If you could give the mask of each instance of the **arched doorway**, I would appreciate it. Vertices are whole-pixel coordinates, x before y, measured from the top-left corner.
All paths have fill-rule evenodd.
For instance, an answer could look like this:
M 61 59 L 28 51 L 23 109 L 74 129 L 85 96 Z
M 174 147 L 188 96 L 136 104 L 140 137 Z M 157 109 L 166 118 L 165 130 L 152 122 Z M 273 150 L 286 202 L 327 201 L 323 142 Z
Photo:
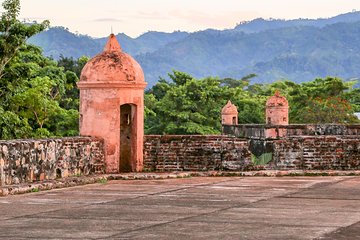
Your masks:
M 137 140 L 136 133 L 136 106 L 131 104 L 125 104 L 120 106 L 120 161 L 119 168 L 120 172 L 128 172 L 135 171 L 136 160 L 136 156 L 134 156 L 136 152 L 136 138 Z

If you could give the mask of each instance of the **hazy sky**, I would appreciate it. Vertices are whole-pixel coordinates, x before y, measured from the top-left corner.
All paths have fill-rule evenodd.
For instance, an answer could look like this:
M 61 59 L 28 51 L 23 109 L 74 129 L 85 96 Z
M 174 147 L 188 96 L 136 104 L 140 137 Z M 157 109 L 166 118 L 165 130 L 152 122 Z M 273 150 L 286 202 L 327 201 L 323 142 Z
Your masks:
M 109 35 L 112 26 L 114 33 L 123 32 L 134 37 L 151 30 L 170 32 L 177 30 L 195 31 L 210 28 L 221 29 L 232 28 L 238 23 L 245 20 L 250 20 L 258 17 L 269 18 L 279 18 L 283 19 L 328 17 L 354 10 L 360 10 L 360 0 L 21 0 L 21 18 L 36 20 L 49 19 L 52 26 L 60 26 L 68 27 L 71 31 L 96 37 Z

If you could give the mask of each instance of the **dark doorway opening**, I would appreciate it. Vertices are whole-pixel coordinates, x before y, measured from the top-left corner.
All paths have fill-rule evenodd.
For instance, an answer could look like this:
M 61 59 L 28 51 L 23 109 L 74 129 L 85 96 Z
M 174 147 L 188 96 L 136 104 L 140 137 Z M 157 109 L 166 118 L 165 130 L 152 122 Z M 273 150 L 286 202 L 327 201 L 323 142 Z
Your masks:
M 238 124 L 236 122 L 236 117 L 233 117 L 232 120 L 232 124 L 234 125 Z
M 134 128 L 135 124 L 135 120 L 136 106 L 128 104 L 120 105 L 120 162 L 119 167 L 120 172 L 129 172 L 133 171 L 133 167 L 134 163 L 132 161 L 134 153 L 134 149 L 136 144 L 136 132 Z

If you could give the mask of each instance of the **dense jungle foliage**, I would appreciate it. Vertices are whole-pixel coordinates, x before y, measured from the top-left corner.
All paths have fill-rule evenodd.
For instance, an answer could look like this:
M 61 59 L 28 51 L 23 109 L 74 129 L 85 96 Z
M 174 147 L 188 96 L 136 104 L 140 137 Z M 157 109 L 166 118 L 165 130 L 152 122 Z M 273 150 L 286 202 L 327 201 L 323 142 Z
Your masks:
M 170 76 L 173 82 L 168 82 L 162 79 L 145 93 L 145 133 L 150 134 L 215 134 L 220 133 L 221 126 L 220 119 L 220 111 L 229 99 L 238 107 L 239 117 L 239 123 L 265 123 L 265 102 L 277 89 L 288 99 L 290 107 L 290 123 L 358 123 L 357 118 L 352 114 L 360 109 L 360 89 L 352 87 L 356 82 L 346 82 L 338 78 L 329 77 L 324 79 L 316 79 L 310 82 L 299 84 L 289 81 L 280 81 L 270 84 L 250 84 L 251 75 L 239 80 L 229 78 L 221 79 L 210 77 L 202 79 L 196 79 L 185 73 L 174 71 Z
M 49 27 L 49 22 L 45 21 L 41 23 L 24 23 L 18 20 L 18 16 L 20 12 L 20 0 L 7 0 L 2 3 L 4 11 L 1 16 L 0 23 L 0 134 L 0 139 L 43 137 L 76 135 L 78 132 L 78 103 L 76 90 L 74 90 L 75 84 L 78 78 L 74 72 L 67 71 L 56 62 L 42 55 L 41 49 L 35 46 L 26 43 L 27 39 Z

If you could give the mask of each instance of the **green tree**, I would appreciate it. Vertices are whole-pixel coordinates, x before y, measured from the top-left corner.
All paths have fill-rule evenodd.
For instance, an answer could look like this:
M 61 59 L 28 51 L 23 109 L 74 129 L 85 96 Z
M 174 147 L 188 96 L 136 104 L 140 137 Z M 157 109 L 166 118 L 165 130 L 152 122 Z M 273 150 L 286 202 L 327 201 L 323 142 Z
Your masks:
M 353 114 L 352 107 L 350 103 L 341 97 L 330 96 L 326 98 L 321 98 L 319 97 L 315 98 L 311 98 L 306 101 L 306 106 L 299 111 L 302 121 L 306 123 L 352 123 L 357 122 L 357 118 Z
M 2 5 L 4 10 L 1 16 L 0 25 L 0 78 L 4 77 L 4 69 L 9 63 L 16 55 L 20 49 L 25 43 L 27 39 L 43 30 L 48 27 L 49 23 L 47 20 L 39 24 L 34 23 L 30 24 L 25 24 L 19 21 L 17 18 L 20 12 L 20 0 L 5 0 Z
M 250 74 L 246 76 L 241 78 L 242 79 L 225 78 L 220 80 L 220 81 L 223 86 L 227 86 L 231 88 L 240 87 L 244 88 L 249 86 L 250 80 L 258 75 L 254 74 Z
M 8 0 L 3 3 L 5 11 L 1 17 L 0 26 L 2 34 L 0 36 L 0 123 L 1 130 L 0 133 L 0 138 L 4 139 L 15 138 L 43 137 L 56 136 L 63 136 L 77 133 L 77 123 L 78 115 L 77 110 L 66 108 L 65 104 L 67 91 L 71 91 L 74 84 L 67 84 L 72 81 L 76 82 L 76 74 L 69 71 L 65 72 L 63 68 L 58 66 L 56 62 L 43 56 L 40 48 L 25 43 L 26 39 L 47 27 L 48 22 L 27 24 L 21 22 L 16 19 L 20 9 L 19 1 Z M 67 123 L 65 124 L 62 119 L 66 119 Z
M 265 98 L 262 96 L 256 97 L 244 90 L 244 84 L 233 85 L 229 86 L 219 79 L 210 77 L 202 79 L 196 79 L 185 73 L 174 71 L 170 76 L 173 82 L 169 83 L 162 79 L 148 91 L 145 97 L 145 132 L 149 134 L 219 134 L 221 131 L 221 109 L 229 99 L 238 106 L 239 112 L 239 118 L 242 123 L 259 123 L 264 121 L 264 104 Z
M 302 90 L 308 97 L 323 97 L 321 98 L 332 96 L 343 96 L 344 93 L 351 88 L 354 83 L 355 82 L 346 82 L 339 78 L 335 77 L 329 77 L 325 78 L 318 78 L 312 81 L 303 83 L 301 84 Z
M 59 110 L 59 106 L 57 101 L 55 99 L 57 93 L 53 89 L 55 86 L 55 82 L 51 81 L 49 77 L 37 77 L 30 80 L 28 86 L 24 87 L 21 92 L 16 93 L 13 97 L 12 102 L 19 110 L 19 115 L 24 118 L 29 119 L 34 118 L 36 123 L 39 128 L 43 128 L 45 123 L 49 119 L 49 115 Z
M 89 60 L 90 58 L 87 56 L 83 56 L 77 59 L 75 59 L 72 57 L 65 57 L 62 55 L 60 55 L 60 57 L 58 61 L 57 60 L 58 64 L 59 67 L 63 67 L 65 71 L 70 71 L 76 74 L 77 77 L 80 78 L 80 76 L 82 69 Z
M 166 93 L 158 95 L 150 94 L 145 98 L 145 103 L 148 107 L 146 118 L 146 127 L 147 133 L 187 134 L 208 134 L 219 133 L 221 128 L 219 120 L 219 112 L 221 109 L 221 101 L 224 105 L 225 100 L 222 97 L 222 90 L 220 86 L 220 82 L 216 79 L 212 78 L 208 78 L 201 80 L 197 80 L 185 73 L 174 71 L 170 76 L 175 84 L 166 84 L 163 80 L 158 84 L 161 86 L 155 86 L 155 90 L 165 86 L 167 89 Z M 156 97 L 164 96 L 157 101 Z
M 3 94 L 0 98 L 0 101 L 4 109 L 13 113 L 22 121 L 27 123 L 22 126 L 26 129 L 31 125 L 31 131 L 19 131 L 19 133 L 27 133 L 23 135 L 14 134 L 13 136 L 6 136 L 6 138 L 63 136 L 76 135 L 78 130 L 78 110 L 71 108 L 65 108 L 64 103 L 68 97 L 66 92 L 73 89 L 67 87 L 69 76 L 73 76 L 77 79 L 76 75 L 70 71 L 64 72 L 63 68 L 57 66 L 57 63 L 43 56 L 39 48 L 29 45 L 24 45 L 13 59 L 5 70 L 7 75 L 0 82 L 1 89 L 4 89 Z M 62 119 L 68 120 L 66 125 Z
M 150 89 L 144 92 L 147 94 L 153 94 L 154 96 L 157 100 L 161 99 L 166 95 L 167 91 L 171 89 L 172 88 L 174 84 L 172 83 L 168 83 L 165 79 L 161 78 L 160 78 L 158 82 Z
M 358 91 L 352 88 L 355 82 L 346 82 L 339 78 L 333 77 L 327 77 L 326 79 L 318 78 L 310 82 L 303 83 L 294 91 L 291 94 L 290 109 L 291 107 L 290 116 L 290 122 L 295 123 L 356 123 L 359 121 L 354 116 L 354 106 L 356 109 L 356 104 L 351 102 L 351 100 L 356 101 Z
M 162 79 L 145 94 L 145 133 L 150 134 L 217 134 L 221 132 L 221 122 L 220 113 L 227 100 L 231 100 L 237 107 L 239 113 L 238 118 L 240 124 L 265 123 L 265 102 L 277 89 L 288 99 L 290 108 L 290 123 L 357 123 L 358 121 L 353 114 L 355 108 L 359 106 L 359 89 L 353 89 L 354 82 L 346 82 L 338 78 L 316 79 L 310 82 L 298 84 L 288 80 L 275 82 L 271 84 L 256 84 L 252 85 L 248 82 L 232 79 L 220 79 L 213 78 L 195 79 L 188 74 L 174 71 L 170 76 L 173 82 L 168 82 Z
M 64 69 L 66 76 L 65 93 L 61 102 L 60 101 L 60 106 L 67 109 L 71 109 L 78 110 L 79 108 L 79 90 L 76 85 L 79 80 L 81 73 L 82 69 L 89 60 L 89 57 L 83 56 L 77 59 L 65 57 L 61 55 L 59 60 L 57 62 L 59 67 L 61 67 Z
M 352 106 L 354 112 L 360 112 L 360 88 L 354 88 L 347 92 L 345 94 L 345 99 L 347 99 Z

